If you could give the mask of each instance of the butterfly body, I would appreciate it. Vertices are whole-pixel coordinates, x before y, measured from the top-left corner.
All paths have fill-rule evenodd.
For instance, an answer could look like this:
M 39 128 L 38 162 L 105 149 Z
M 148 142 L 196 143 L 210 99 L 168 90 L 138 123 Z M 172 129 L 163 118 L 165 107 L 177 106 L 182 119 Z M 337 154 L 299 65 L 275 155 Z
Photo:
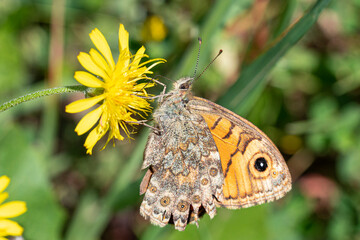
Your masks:
M 237 208 L 248 207 L 277 199 L 283 196 L 291 187 L 291 178 L 284 160 L 272 142 L 262 132 L 249 122 L 226 109 L 205 99 L 199 98 L 192 95 L 191 90 L 192 78 L 183 78 L 174 83 L 174 88 L 165 99 L 161 100 L 158 108 L 154 113 L 155 128 L 159 130 L 151 132 L 144 154 L 144 162 L 142 168 L 149 168 L 140 186 L 140 193 L 145 195 L 140 208 L 140 213 L 154 224 L 163 226 L 172 221 L 177 229 L 183 231 L 188 223 L 196 223 L 203 209 L 213 218 L 216 213 L 216 206 L 221 206 L 229 208 Z

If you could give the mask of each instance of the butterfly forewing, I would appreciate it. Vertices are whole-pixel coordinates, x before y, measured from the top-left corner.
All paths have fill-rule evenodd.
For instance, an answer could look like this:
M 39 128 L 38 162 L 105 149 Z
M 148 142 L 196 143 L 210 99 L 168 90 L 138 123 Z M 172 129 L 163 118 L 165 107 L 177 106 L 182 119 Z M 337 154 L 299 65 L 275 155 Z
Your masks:
M 189 103 L 189 108 L 192 112 L 200 114 L 206 122 L 216 143 L 220 156 L 223 173 L 225 178 L 223 188 L 223 200 L 218 201 L 218 205 L 229 208 L 239 208 L 248 207 L 281 198 L 291 189 L 291 177 L 287 166 L 279 151 L 266 135 L 251 123 L 228 110 L 216 104 L 201 98 L 195 97 Z

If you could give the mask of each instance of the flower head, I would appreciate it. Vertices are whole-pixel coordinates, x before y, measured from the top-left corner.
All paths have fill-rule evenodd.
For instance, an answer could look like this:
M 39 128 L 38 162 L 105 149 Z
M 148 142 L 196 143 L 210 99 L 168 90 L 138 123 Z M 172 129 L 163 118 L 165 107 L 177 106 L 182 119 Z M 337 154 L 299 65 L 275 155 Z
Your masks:
M 162 18 L 156 15 L 152 15 L 146 19 L 142 28 L 142 39 L 145 41 L 163 41 L 167 34 L 167 29 Z
M 81 65 L 90 72 L 80 71 L 76 71 L 74 77 L 78 82 L 90 88 L 96 88 L 93 92 L 92 97 L 76 101 L 66 106 L 66 112 L 75 113 L 83 111 L 90 108 L 99 103 L 100 106 L 88 113 L 82 118 L 75 129 L 79 136 L 92 129 L 87 138 L 84 145 L 87 149 L 87 153 L 91 154 L 95 144 L 109 131 L 107 143 L 112 139 L 124 140 L 124 138 L 121 133 L 121 128 L 128 137 L 131 133 L 128 129 L 127 125 L 137 125 L 137 120 L 133 117 L 137 115 L 144 118 L 140 111 L 145 115 L 151 111 L 151 106 L 146 98 L 148 95 L 146 91 L 147 88 L 154 86 L 154 82 L 144 82 L 144 79 L 150 79 L 145 75 L 153 73 L 149 70 L 156 65 L 166 61 L 163 59 L 154 59 L 141 63 L 141 59 L 148 56 L 144 54 L 145 50 L 143 46 L 137 51 L 135 55 L 131 54 L 129 48 L 129 35 L 122 24 L 120 24 L 119 33 L 119 55 L 117 63 L 115 64 L 110 48 L 105 38 L 99 30 L 95 29 L 90 33 L 90 37 L 97 50 L 91 49 L 89 54 L 82 52 L 78 55 L 78 59 Z M 98 126 L 92 127 L 98 122 Z M 145 65 L 152 62 L 150 66 Z
M 6 240 L 5 236 L 20 236 L 23 232 L 23 228 L 19 224 L 14 221 L 7 219 L 10 218 L 16 217 L 22 214 L 27 210 L 25 202 L 21 201 L 13 201 L 2 204 L 8 197 L 8 193 L 4 191 L 10 182 L 10 179 L 6 176 L 1 176 L 0 179 L 0 240 Z

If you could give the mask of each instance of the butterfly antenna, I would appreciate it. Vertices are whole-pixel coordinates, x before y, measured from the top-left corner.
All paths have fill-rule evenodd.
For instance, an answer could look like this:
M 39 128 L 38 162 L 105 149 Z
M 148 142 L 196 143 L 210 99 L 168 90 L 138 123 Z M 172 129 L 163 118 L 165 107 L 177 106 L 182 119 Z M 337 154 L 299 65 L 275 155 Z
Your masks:
M 195 80 L 201 77 L 203 73 L 207 70 L 214 61 L 222 54 L 223 50 L 221 48 L 218 53 L 213 59 L 206 67 L 199 75 Z
M 202 40 L 199 36 L 198 40 L 199 44 L 197 59 L 194 72 L 192 80 L 193 79 L 195 79 L 197 70 L 198 68 L 199 61 L 200 55 L 201 46 L 202 42 Z

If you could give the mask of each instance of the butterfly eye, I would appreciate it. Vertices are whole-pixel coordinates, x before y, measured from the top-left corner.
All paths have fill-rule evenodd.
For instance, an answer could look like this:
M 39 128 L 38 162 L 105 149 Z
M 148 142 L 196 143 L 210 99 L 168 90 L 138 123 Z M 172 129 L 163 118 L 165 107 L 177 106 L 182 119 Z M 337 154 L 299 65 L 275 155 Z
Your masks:
M 259 172 L 263 172 L 267 169 L 268 165 L 266 160 L 264 159 L 266 158 L 260 157 L 258 158 L 257 158 L 254 165 L 255 169 L 259 171 Z
M 185 83 L 183 83 L 178 87 L 183 90 L 190 88 L 189 87 L 189 85 L 186 81 Z

